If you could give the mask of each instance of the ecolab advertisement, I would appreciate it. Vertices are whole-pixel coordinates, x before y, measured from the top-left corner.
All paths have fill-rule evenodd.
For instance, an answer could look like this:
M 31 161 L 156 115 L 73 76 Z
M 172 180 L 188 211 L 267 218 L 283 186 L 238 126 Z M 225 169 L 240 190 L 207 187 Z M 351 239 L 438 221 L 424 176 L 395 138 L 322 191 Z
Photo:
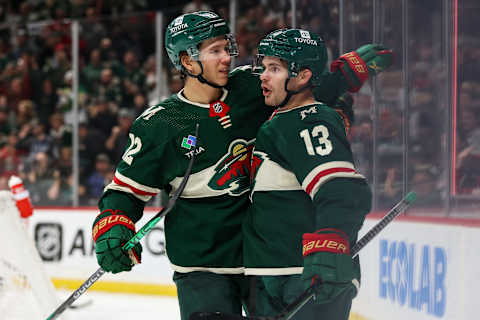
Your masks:
M 480 252 L 476 244 L 480 242 L 480 228 L 467 226 L 413 221 L 396 220 L 389 225 L 360 252 L 362 271 L 362 283 L 360 291 L 353 304 L 352 313 L 359 315 L 361 319 L 406 319 L 410 320 L 445 319 L 478 319 L 477 293 L 480 285 Z M 367 219 L 360 236 L 374 226 L 378 220 Z

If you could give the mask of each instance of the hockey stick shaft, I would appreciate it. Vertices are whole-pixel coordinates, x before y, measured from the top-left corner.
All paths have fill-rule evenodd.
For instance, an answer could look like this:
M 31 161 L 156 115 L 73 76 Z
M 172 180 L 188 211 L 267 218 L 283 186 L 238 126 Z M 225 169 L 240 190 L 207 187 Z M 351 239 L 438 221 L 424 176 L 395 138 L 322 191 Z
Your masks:
M 122 247 L 123 250 L 127 251 L 133 248 L 165 215 L 173 209 L 176 201 L 183 191 L 188 181 L 192 169 L 199 138 L 198 139 L 199 126 L 197 123 L 195 131 L 196 142 L 193 154 L 190 160 L 183 179 L 175 193 L 169 200 L 168 205 L 160 211 L 152 218 L 126 243 Z M 105 270 L 100 267 L 51 314 L 46 320 L 52 320 L 57 318 L 62 313 L 89 288 L 99 279 L 105 274 Z
M 387 226 L 392 221 L 403 212 L 415 201 L 417 196 L 414 192 L 409 192 L 406 196 L 389 211 L 384 217 L 359 240 L 356 243 L 351 250 L 352 258 L 356 257 L 363 248 Z M 315 296 L 313 287 L 310 287 L 291 304 L 287 307 L 287 311 L 282 315 L 274 319 L 280 320 L 289 320 L 308 302 Z
M 352 249 L 352 258 L 356 257 L 361 249 L 373 239 L 377 235 L 393 220 L 399 215 L 403 212 L 416 200 L 417 196 L 415 192 L 409 192 L 406 196 L 389 211 L 384 217 L 359 240 L 355 244 Z
M 245 317 L 238 315 L 223 314 L 218 312 L 199 312 L 191 315 L 190 320 L 289 320 L 307 303 L 315 296 L 313 287 L 310 287 L 294 300 L 286 309 L 286 311 L 277 316 L 259 317 L 257 316 Z M 410 192 L 398 203 L 373 227 L 354 245 L 351 251 L 352 255 L 352 258 L 356 257 L 360 251 L 392 221 L 403 212 L 415 201 L 417 196 L 414 192 Z

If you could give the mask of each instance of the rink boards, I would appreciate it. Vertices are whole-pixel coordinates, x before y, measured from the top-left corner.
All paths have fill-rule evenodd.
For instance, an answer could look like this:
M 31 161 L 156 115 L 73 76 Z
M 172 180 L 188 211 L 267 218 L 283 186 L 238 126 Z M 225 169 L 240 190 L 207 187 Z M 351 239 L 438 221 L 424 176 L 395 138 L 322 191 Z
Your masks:
M 353 312 L 363 319 L 406 319 L 410 320 L 445 319 L 474 319 L 478 317 L 477 294 L 480 283 L 480 251 L 477 244 L 480 243 L 480 221 L 418 218 L 407 218 L 401 217 L 388 226 L 369 244 L 361 251 L 362 283 L 360 293 L 354 301 Z M 369 218 L 362 229 L 363 234 L 375 224 L 378 220 Z
M 91 233 L 91 227 L 95 217 L 98 213 L 96 209 L 36 209 L 34 215 L 30 218 L 29 230 L 37 245 L 38 250 L 44 262 L 47 272 L 56 286 L 68 289 L 75 289 L 98 268 L 94 251 Z M 143 247 L 142 258 L 142 263 L 134 267 L 132 271 L 114 275 L 107 272 L 91 289 L 105 291 L 165 295 L 172 296 L 176 295 L 176 290 L 172 280 L 173 272 L 165 255 L 165 248 L 163 228 L 163 221 L 162 221 L 146 235 L 141 242 Z M 144 216 L 137 224 L 137 229 L 152 217 L 157 212 L 152 210 L 146 210 Z
M 476 294 L 480 284 L 480 251 L 475 243 L 480 243 L 480 223 L 476 221 L 400 217 L 388 226 L 361 251 L 362 283 L 360 293 L 354 301 L 352 318 L 360 320 L 393 319 L 423 320 L 428 319 L 472 319 L 476 317 Z M 91 237 L 91 224 L 97 212 L 95 209 L 69 209 L 37 209 L 29 224 L 29 230 L 36 241 L 40 254 L 45 262 L 45 268 L 57 287 L 75 289 L 98 268 L 95 258 Z M 135 266 L 134 271 L 117 275 L 107 274 L 91 289 L 107 291 L 169 295 L 176 295 L 174 284 L 171 279 L 173 274 L 165 254 L 163 224 L 159 223 L 157 227 L 143 239 L 142 265 Z M 371 215 L 366 221 L 361 233 L 362 235 L 379 220 Z M 137 226 L 142 225 L 156 212 L 148 210 Z

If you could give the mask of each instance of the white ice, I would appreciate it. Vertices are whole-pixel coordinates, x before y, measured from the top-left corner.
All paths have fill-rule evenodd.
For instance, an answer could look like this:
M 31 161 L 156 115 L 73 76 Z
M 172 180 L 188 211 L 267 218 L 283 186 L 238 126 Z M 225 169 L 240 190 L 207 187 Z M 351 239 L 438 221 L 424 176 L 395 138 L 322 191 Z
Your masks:
M 68 309 L 64 312 L 68 314 L 68 320 L 130 320 L 134 319 L 149 320 L 180 320 L 178 302 L 176 297 L 155 296 L 112 293 L 106 293 L 95 291 L 87 291 L 73 304 L 81 307 L 74 309 Z M 67 298 L 72 293 L 65 291 L 58 291 L 58 295 L 62 300 Z

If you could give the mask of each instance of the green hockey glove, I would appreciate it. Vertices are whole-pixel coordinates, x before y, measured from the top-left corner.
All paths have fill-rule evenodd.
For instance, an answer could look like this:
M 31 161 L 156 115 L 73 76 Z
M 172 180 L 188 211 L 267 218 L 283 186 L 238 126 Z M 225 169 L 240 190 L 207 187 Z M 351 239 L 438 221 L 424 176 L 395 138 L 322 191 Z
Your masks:
M 393 51 L 380 44 L 369 44 L 360 47 L 356 50 L 343 55 L 331 63 L 331 71 L 334 72 L 340 69 L 349 85 L 348 91 L 353 92 L 357 92 L 368 78 L 376 75 L 388 67 L 393 64 Z
M 135 226 L 132 220 L 120 210 L 114 210 L 108 209 L 101 212 L 96 218 L 93 224 L 92 232 L 98 264 L 107 272 L 118 273 L 124 271 L 130 271 L 133 265 L 140 263 L 142 248 L 139 243 L 132 249 L 127 252 L 121 249 L 123 245 L 135 235 Z
M 333 106 L 335 110 L 341 117 L 344 123 L 347 136 L 350 131 L 351 126 L 354 122 L 354 116 L 353 107 L 354 99 L 350 93 L 346 92 L 338 98 Z
M 302 277 L 305 289 L 313 286 L 315 290 L 315 303 L 321 304 L 328 303 L 332 301 L 345 290 L 353 286 L 352 280 L 355 276 L 353 261 L 350 252 L 348 238 L 342 231 L 335 229 L 322 229 L 312 233 L 303 234 L 303 245 L 304 267 Z

